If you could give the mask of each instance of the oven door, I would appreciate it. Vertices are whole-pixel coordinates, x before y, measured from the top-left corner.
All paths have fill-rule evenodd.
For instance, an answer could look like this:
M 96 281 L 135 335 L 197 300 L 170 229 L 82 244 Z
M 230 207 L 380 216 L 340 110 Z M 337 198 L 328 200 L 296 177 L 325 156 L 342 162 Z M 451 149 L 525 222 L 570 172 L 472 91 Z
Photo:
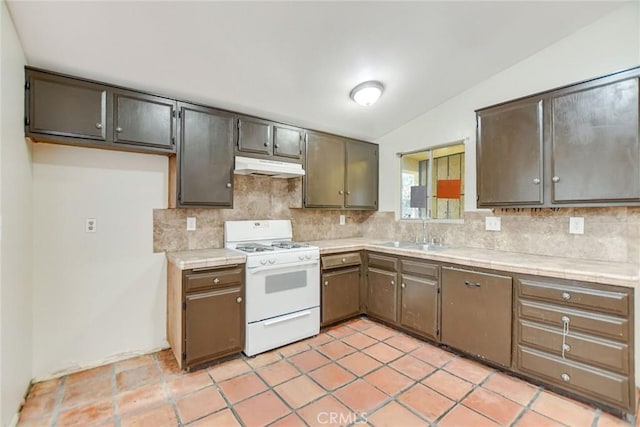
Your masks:
M 246 269 L 246 318 L 247 323 L 255 322 L 305 309 L 319 306 L 320 299 L 319 278 L 319 259 L 302 261 L 285 264 L 261 266 Z

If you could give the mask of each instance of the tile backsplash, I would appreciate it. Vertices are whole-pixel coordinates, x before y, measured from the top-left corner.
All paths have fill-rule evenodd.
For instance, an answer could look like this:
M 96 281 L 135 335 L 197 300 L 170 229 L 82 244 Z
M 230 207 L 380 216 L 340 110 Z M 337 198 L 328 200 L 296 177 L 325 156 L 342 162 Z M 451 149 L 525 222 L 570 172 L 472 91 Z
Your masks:
M 292 219 L 294 240 L 304 241 L 360 237 L 388 240 L 414 240 L 422 237 L 422 222 L 396 221 L 393 212 L 350 211 L 302 209 L 302 178 L 282 179 L 236 175 L 234 187 L 234 209 L 154 209 L 154 252 L 223 247 L 223 221 L 258 219 Z M 427 236 L 443 237 L 446 244 L 573 258 L 640 263 L 640 208 L 617 207 L 613 208 L 521 209 L 497 209 L 492 213 L 488 211 L 465 212 L 464 223 L 427 223 Z M 585 235 L 569 235 L 569 220 L 571 216 L 585 217 Z M 485 216 L 497 216 L 501 218 L 501 232 L 485 231 Z M 197 218 L 197 231 L 186 231 L 186 219 L 189 215 Z M 346 225 L 339 225 L 340 214 L 346 215 Z

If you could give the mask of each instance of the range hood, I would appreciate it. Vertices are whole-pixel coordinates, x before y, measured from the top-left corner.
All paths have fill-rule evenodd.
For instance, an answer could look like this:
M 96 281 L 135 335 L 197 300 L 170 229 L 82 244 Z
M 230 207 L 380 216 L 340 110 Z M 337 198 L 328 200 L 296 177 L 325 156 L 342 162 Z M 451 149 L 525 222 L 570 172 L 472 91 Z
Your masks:
M 292 178 L 306 175 L 305 172 L 302 168 L 301 164 L 261 159 L 236 156 L 235 159 L 235 167 L 234 174 L 247 175 L 269 176 L 275 178 Z

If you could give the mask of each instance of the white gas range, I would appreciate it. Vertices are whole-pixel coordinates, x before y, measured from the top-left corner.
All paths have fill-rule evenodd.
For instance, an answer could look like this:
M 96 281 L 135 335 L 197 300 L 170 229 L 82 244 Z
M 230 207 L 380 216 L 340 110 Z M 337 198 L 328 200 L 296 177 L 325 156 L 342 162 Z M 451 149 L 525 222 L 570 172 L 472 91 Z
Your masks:
M 225 221 L 225 247 L 241 251 L 247 256 L 245 278 L 246 317 L 245 354 L 251 356 L 319 333 L 320 316 L 319 307 L 320 301 L 319 248 L 303 243 L 293 242 L 291 220 L 259 220 L 257 221 Z

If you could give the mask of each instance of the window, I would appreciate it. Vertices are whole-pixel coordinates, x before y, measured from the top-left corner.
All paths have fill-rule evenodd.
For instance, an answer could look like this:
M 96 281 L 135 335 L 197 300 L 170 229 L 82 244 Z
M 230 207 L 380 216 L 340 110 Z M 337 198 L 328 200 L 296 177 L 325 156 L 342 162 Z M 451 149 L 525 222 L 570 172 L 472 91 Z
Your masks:
M 401 154 L 401 219 L 462 219 L 464 210 L 464 142 L 460 141 L 455 143 L 417 152 Z

